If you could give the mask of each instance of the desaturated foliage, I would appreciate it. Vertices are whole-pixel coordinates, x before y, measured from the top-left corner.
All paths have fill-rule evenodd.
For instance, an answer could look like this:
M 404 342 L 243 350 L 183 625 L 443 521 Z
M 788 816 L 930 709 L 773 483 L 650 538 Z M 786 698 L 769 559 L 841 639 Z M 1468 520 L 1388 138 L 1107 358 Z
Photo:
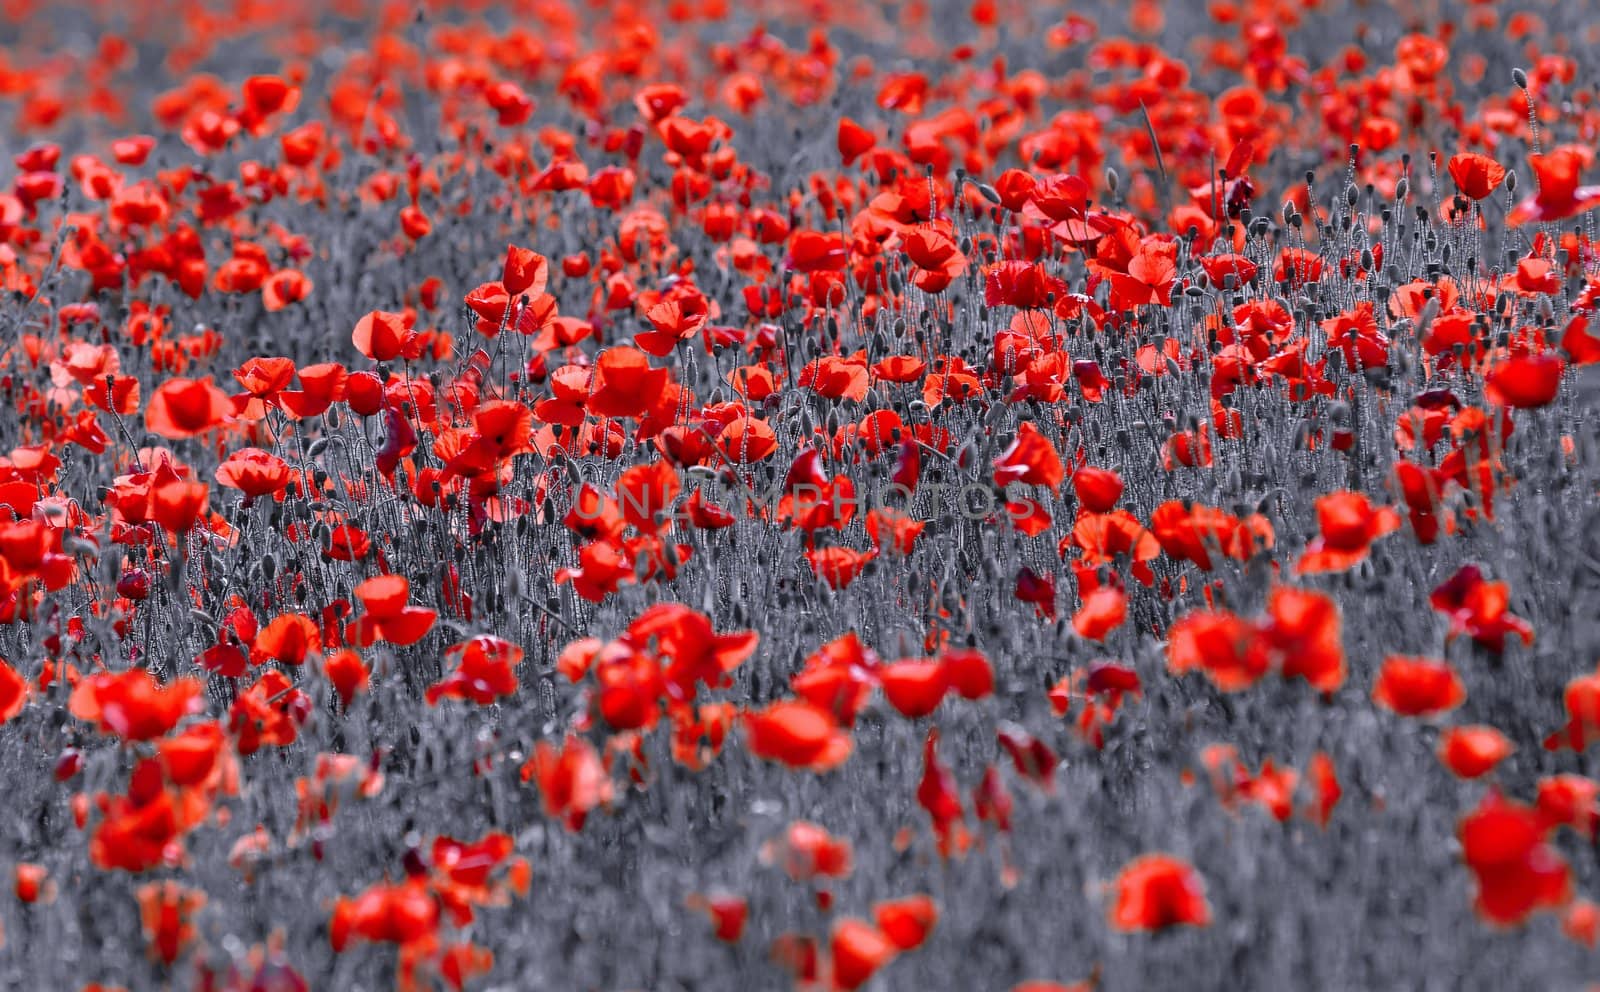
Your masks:
M 0 119 L 8 137 L 0 226 L 0 766 L 8 814 L 0 823 L 0 986 L 60 990 L 715 989 L 1575 988 L 1600 971 L 1600 782 L 1587 751 L 1600 737 L 1600 167 L 1600 33 L 1581 3 L 1367 4 L 1355 0 L 795 2 L 9 1 L 0 31 Z

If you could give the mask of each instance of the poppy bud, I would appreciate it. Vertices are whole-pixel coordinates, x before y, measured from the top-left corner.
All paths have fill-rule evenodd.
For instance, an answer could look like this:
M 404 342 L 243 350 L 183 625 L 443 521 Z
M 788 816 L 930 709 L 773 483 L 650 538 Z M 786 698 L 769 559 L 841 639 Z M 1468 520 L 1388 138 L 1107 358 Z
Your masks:
M 150 593 L 151 583 L 149 574 L 142 569 L 133 569 L 123 574 L 119 579 L 116 586 L 118 594 L 132 600 L 144 600 Z
M 62 751 L 55 765 L 54 772 L 55 777 L 58 782 L 65 782 L 78 774 L 83 769 L 84 761 L 82 752 L 74 748 L 67 748 Z

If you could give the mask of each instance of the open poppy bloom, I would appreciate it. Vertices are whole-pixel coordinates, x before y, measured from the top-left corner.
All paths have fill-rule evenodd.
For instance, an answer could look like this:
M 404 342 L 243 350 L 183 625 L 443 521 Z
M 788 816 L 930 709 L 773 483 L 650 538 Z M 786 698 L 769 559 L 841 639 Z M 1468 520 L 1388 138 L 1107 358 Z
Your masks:
M 815 575 L 833 589 L 845 588 L 858 577 L 869 562 L 878 556 L 877 550 L 861 551 L 845 547 L 836 546 L 808 551 L 804 554 Z
M 1165 552 L 1172 558 L 1190 561 L 1203 570 L 1211 570 L 1215 565 L 1214 555 L 1218 554 L 1246 562 L 1258 552 L 1273 547 L 1274 535 L 1270 523 L 1257 513 L 1242 520 L 1217 508 L 1173 500 L 1160 504 L 1152 514 L 1150 529 Z
M 1197 611 L 1186 614 L 1169 627 L 1167 655 L 1169 670 L 1176 674 L 1197 670 L 1204 671 L 1223 691 L 1236 691 L 1252 685 L 1270 669 L 1270 660 L 1253 624 L 1227 611 Z
M 20 713 L 28 699 L 29 693 L 28 682 L 10 665 L 0 658 L 0 725 L 10 720 Z
M 1064 477 L 1064 469 L 1059 455 L 1054 446 L 1031 423 L 1025 422 L 1019 426 L 1016 439 L 994 462 L 994 478 L 996 485 L 1004 487 L 1014 482 L 1044 486 L 1057 491 Z
M 1500 731 L 1488 726 L 1452 727 L 1442 735 L 1438 751 L 1441 762 L 1460 778 L 1471 779 L 1485 775 L 1514 751 L 1514 745 Z
M 877 671 L 877 677 L 885 695 L 892 706 L 906 717 L 914 719 L 929 715 L 937 709 L 949 688 L 949 675 L 944 665 L 935 660 L 919 660 L 907 659 L 882 666 Z
M 1462 857 L 1477 879 L 1476 909 L 1486 920 L 1501 925 L 1519 924 L 1536 910 L 1559 907 L 1572 898 L 1570 869 L 1560 855 L 1545 843 L 1546 827 L 1535 809 L 1502 798 L 1496 791 L 1488 792 L 1475 810 L 1461 820 L 1458 832 L 1462 848 Z
M 1124 866 L 1114 884 L 1114 900 L 1110 910 L 1110 924 L 1117 929 L 1127 931 L 1157 931 L 1180 925 L 1204 927 L 1211 923 L 1211 911 L 1201 878 L 1191 865 L 1181 859 L 1163 854 L 1146 854 Z
M 375 361 L 386 362 L 400 357 L 416 336 L 409 328 L 404 314 L 373 310 L 358 321 L 352 333 L 352 341 L 359 352 Z
M 243 448 L 234 452 L 216 469 L 215 478 L 220 485 L 241 491 L 245 496 L 247 506 L 260 496 L 279 494 L 290 481 L 291 473 L 289 465 L 277 456 L 258 448 Z
M 1561 220 L 1600 207 L 1600 186 L 1579 186 L 1579 179 L 1585 160 L 1576 150 L 1560 147 L 1548 153 L 1529 155 L 1529 164 L 1538 178 L 1534 194 L 1520 201 L 1507 216 L 1507 224 L 1517 226 L 1531 221 L 1543 223 Z
M 1581 752 L 1591 744 L 1600 740 L 1600 671 L 1578 676 L 1569 681 L 1564 689 L 1563 698 L 1567 721 L 1562 730 L 1545 738 L 1544 747 L 1549 750 L 1568 748 Z
M 840 990 L 852 990 L 861 987 L 897 953 L 897 947 L 881 931 L 863 921 L 845 917 L 834 924 L 829 947 L 833 987 Z
M 76 718 L 96 724 L 101 733 L 116 735 L 131 741 L 151 740 L 167 733 L 186 715 L 200 710 L 203 684 L 196 679 L 182 678 L 163 686 L 147 670 L 136 669 L 120 673 L 104 673 L 85 677 L 73 688 L 69 702 L 69 710 Z
M 379 640 L 402 646 L 414 643 L 427 634 L 437 618 L 436 610 L 408 605 L 411 583 L 401 575 L 380 575 L 365 580 L 352 591 L 366 611 L 351 624 L 348 635 L 352 643 L 360 647 L 367 647 Z
M 1402 716 L 1432 716 L 1456 708 L 1466 699 L 1465 689 L 1453 667 L 1446 661 L 1422 657 L 1391 655 L 1385 659 L 1373 688 L 1372 697 L 1379 704 Z
M 1496 190 L 1505 178 L 1506 170 L 1494 159 L 1478 153 L 1461 153 L 1451 157 L 1446 168 L 1461 193 L 1473 200 L 1483 200 Z
M 370 685 L 371 672 L 356 652 L 345 649 L 334 652 L 326 657 L 323 663 L 323 671 L 329 682 L 334 688 L 344 705 L 349 706 L 355 695 L 366 691 Z
M 514 693 L 519 685 L 515 670 L 524 655 L 522 649 L 509 641 L 490 635 L 483 635 L 447 648 L 445 654 L 456 662 L 456 668 L 426 691 L 426 699 L 432 705 L 447 697 L 461 698 L 483 706 L 493 703 L 497 698 Z
M 309 716 L 312 706 L 311 698 L 298 689 L 283 672 L 274 669 L 268 671 L 253 685 L 236 696 L 229 712 L 228 728 L 234 736 L 236 749 L 241 756 L 253 754 L 263 745 L 286 747 L 294 743 L 298 736 L 299 728 Z
M 259 665 L 271 660 L 294 666 L 302 665 L 309 655 L 318 654 L 322 651 L 321 631 L 311 619 L 300 614 L 286 613 L 273 618 L 256 636 L 250 648 L 251 663 Z
M 807 657 L 803 668 L 791 678 L 790 684 L 795 694 L 805 701 L 830 712 L 842 727 L 851 726 L 866 703 L 877 680 L 879 661 L 875 653 L 863 646 L 855 633 L 849 632 L 829 642 Z
M 805 768 L 818 772 L 828 771 L 843 763 L 850 755 L 853 745 L 850 735 L 839 728 L 828 711 L 804 702 L 777 702 L 762 710 L 746 711 L 744 723 L 751 752 L 760 757 L 797 768 Z
M 1571 773 L 1551 776 L 1539 779 L 1535 806 L 1549 829 L 1561 826 L 1570 827 L 1581 837 L 1592 840 L 1600 829 L 1600 781 Z
M 1125 621 L 1127 616 L 1127 595 L 1119 588 L 1107 584 L 1084 595 L 1081 608 L 1074 614 L 1072 622 L 1074 631 L 1087 640 L 1102 641 Z
M 1367 558 L 1373 541 L 1398 529 L 1400 525 L 1399 513 L 1391 507 L 1373 507 L 1365 494 L 1342 491 L 1322 496 L 1315 502 L 1321 535 L 1308 544 L 1305 552 L 1295 565 L 1295 574 L 1310 574 L 1344 570 Z
M 581 737 L 569 735 L 559 749 L 546 740 L 535 745 L 534 755 L 521 768 L 522 781 L 536 781 L 540 792 L 545 815 L 562 822 L 569 831 L 580 831 L 591 811 L 612 801 L 613 787 L 608 772 L 592 745 Z
M 407 945 L 431 939 L 438 924 L 439 913 L 437 901 L 421 879 L 411 879 L 398 884 L 374 886 L 353 899 L 340 899 L 335 905 L 329 925 L 329 935 L 334 951 L 343 951 L 355 937 L 366 941 Z
M 930 897 L 925 895 L 912 895 L 904 898 L 879 902 L 873 905 L 873 915 L 879 931 L 901 952 L 912 950 L 922 945 L 933 930 L 939 918 L 938 904 Z
M 208 900 L 203 892 L 185 887 L 171 881 L 142 885 L 137 892 L 141 922 L 149 947 L 151 957 L 170 966 L 176 962 L 185 949 L 193 943 L 197 936 L 194 917 Z
M 1451 639 L 1465 634 L 1484 647 L 1497 653 L 1503 652 L 1507 636 L 1515 636 L 1526 645 L 1534 643 L 1534 631 L 1529 623 L 1509 611 L 1510 588 L 1508 583 L 1487 581 L 1478 566 L 1469 564 L 1461 567 L 1453 576 L 1430 593 L 1429 601 L 1433 608 L 1449 618 Z
M 821 878 L 848 878 L 854 869 L 852 845 L 847 840 L 834 836 L 822 827 L 809 821 L 798 820 L 789 824 L 782 836 L 766 842 L 761 846 L 759 856 L 762 863 L 779 867 L 795 882 Z
M 1531 354 L 1509 358 L 1494 365 L 1484 374 L 1485 398 L 1494 405 L 1522 409 L 1546 406 L 1556 398 L 1566 364 L 1558 354 Z
M 220 425 L 230 414 L 232 407 L 227 394 L 213 385 L 210 379 L 195 380 L 174 378 L 164 382 L 153 391 L 146 408 L 146 426 L 151 431 L 169 439 L 182 439 L 207 432 Z
M 293 417 L 302 418 L 321 415 L 343 397 L 348 377 L 345 367 L 336 363 L 323 363 L 300 368 L 298 373 L 302 388 L 298 390 L 284 389 L 277 394 L 277 398 L 283 409 Z

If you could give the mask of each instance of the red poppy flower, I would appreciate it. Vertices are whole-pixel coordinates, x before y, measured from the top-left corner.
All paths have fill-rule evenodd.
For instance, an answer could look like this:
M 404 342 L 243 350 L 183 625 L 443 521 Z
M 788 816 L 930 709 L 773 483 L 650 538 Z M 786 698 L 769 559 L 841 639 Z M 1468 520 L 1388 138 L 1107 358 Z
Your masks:
M 839 122 L 837 134 L 837 148 L 843 164 L 848 166 L 876 145 L 876 138 L 872 133 L 848 117 L 842 117 Z
M 996 485 L 1003 487 L 1015 482 L 1045 486 L 1058 491 L 1064 476 L 1064 470 L 1060 456 L 1053 445 L 1031 423 L 1023 422 L 1018 429 L 1017 437 L 994 462 L 994 477 Z
M 291 470 L 287 463 L 273 454 L 258 448 L 245 448 L 234 451 L 215 471 L 214 476 L 219 485 L 241 491 L 246 496 L 246 506 L 260 496 L 279 494 L 290 482 Z
M 1485 155 L 1474 153 L 1460 153 L 1449 159 L 1448 170 L 1458 189 L 1471 200 L 1482 200 L 1494 192 L 1505 178 L 1506 170 L 1495 160 Z
M 575 832 L 581 829 L 590 811 L 611 802 L 613 793 L 612 783 L 593 746 L 582 738 L 569 735 L 560 749 L 545 741 L 537 742 L 533 755 L 520 771 L 523 781 L 537 780 L 545 815 L 562 822 L 567 829 Z
M 1532 221 L 1543 223 L 1561 220 L 1600 206 L 1600 186 L 1579 186 L 1579 176 L 1586 159 L 1575 149 L 1560 147 L 1548 153 L 1529 155 L 1529 164 L 1537 176 L 1534 194 L 1520 201 L 1506 217 L 1507 225 L 1516 226 Z
M 285 613 L 276 617 L 259 632 L 251 646 L 251 663 L 262 664 L 269 660 L 296 666 L 303 664 L 308 655 L 320 653 L 322 649 L 320 632 L 316 624 L 308 618 L 297 614 Z
M 1085 465 L 1072 474 L 1072 483 L 1074 492 L 1084 510 L 1098 514 L 1111 512 L 1123 493 L 1124 485 L 1122 477 L 1116 472 Z
M 185 716 L 200 709 L 203 685 L 198 679 L 182 678 L 162 686 L 149 671 L 136 669 L 121 673 L 104 673 L 82 678 L 73 689 L 69 701 L 69 712 L 79 719 L 94 723 L 102 733 L 116 735 L 131 741 L 151 740 L 167 733 Z
M 20 713 L 27 701 L 29 693 L 27 681 L 18 672 L 2 659 L 0 659 L 0 724 L 4 724 Z
M 1496 363 L 1484 374 L 1485 398 L 1494 405 L 1521 409 L 1542 407 L 1554 401 L 1558 392 L 1566 364 L 1558 354 L 1531 354 L 1509 358 Z
M 1462 819 L 1458 832 L 1462 847 L 1462 857 L 1477 879 L 1478 889 L 1475 907 L 1487 921 L 1508 926 L 1524 921 L 1534 910 L 1563 906 L 1571 897 L 1570 871 L 1564 859 L 1544 842 L 1545 827 L 1536 809 L 1506 800 L 1491 790 L 1474 811 Z
M 175 378 L 162 383 L 153 391 L 146 409 L 146 427 L 152 432 L 171 439 L 182 439 L 204 433 L 220 425 L 230 412 L 231 404 L 226 394 L 214 386 L 209 378 L 198 380 Z
M 349 638 L 356 646 L 367 647 L 379 639 L 400 646 L 409 645 L 421 639 L 432 627 L 437 616 L 436 610 L 407 605 L 411 585 L 403 576 L 381 575 L 365 580 L 354 588 L 353 593 L 367 612 L 350 625 Z
M 1450 622 L 1450 639 L 1466 634 L 1479 644 L 1497 653 L 1503 652 L 1507 635 L 1515 636 L 1525 644 L 1532 644 L 1534 637 L 1533 628 L 1525 620 L 1509 612 L 1510 588 L 1508 583 L 1487 581 L 1478 566 L 1469 564 L 1461 567 L 1453 576 L 1430 593 L 1429 601 L 1434 609 L 1446 615 Z
M 1585 750 L 1590 744 L 1600 739 L 1600 671 L 1578 676 L 1569 681 L 1564 690 L 1563 699 L 1567 720 L 1565 727 L 1545 740 L 1544 745 L 1547 750 L 1558 750 L 1564 747 L 1579 751 Z
M 819 772 L 829 770 L 843 763 L 850 755 L 853 745 L 851 738 L 839 728 L 828 711 L 804 702 L 777 702 L 763 710 L 745 712 L 744 722 L 751 751 L 759 757 L 797 768 L 806 768 Z
M 1115 897 L 1110 913 L 1111 924 L 1117 929 L 1127 931 L 1154 931 L 1180 925 L 1203 927 L 1211 923 L 1211 911 L 1205 895 L 1203 882 L 1193 867 L 1183 860 L 1165 854 L 1148 854 L 1134 860 L 1124 867 L 1114 883 Z
M 456 668 L 438 682 L 428 688 L 425 695 L 429 704 L 434 705 L 447 696 L 464 699 L 486 707 L 500 697 L 514 693 L 520 687 L 515 671 L 523 656 L 523 649 L 509 641 L 490 635 L 483 635 L 446 648 L 446 656 L 455 662 Z
M 1460 778 L 1471 779 L 1485 775 L 1515 750 L 1514 745 L 1500 731 L 1488 726 L 1452 727 L 1441 736 L 1438 752 L 1441 762 Z
M 1168 667 L 1175 675 L 1195 670 L 1204 671 L 1223 691 L 1236 691 L 1250 686 L 1269 670 L 1270 660 L 1260 644 L 1255 626 L 1234 614 L 1223 611 L 1194 611 L 1178 619 L 1169 628 L 1167 649 Z
M 150 883 L 140 887 L 136 894 L 140 910 L 140 919 L 151 957 L 172 966 L 197 937 L 193 918 L 206 903 L 208 897 L 202 892 L 182 886 L 172 881 Z
M 1332 760 L 1325 752 L 1318 751 L 1312 758 L 1307 769 L 1307 779 L 1313 794 L 1307 815 L 1321 827 L 1326 827 L 1334 810 L 1343 795 Z
M 914 895 L 903 898 L 874 903 L 873 914 L 878 930 L 901 952 L 912 950 L 922 945 L 936 925 L 939 917 L 938 905 L 931 897 L 924 895 Z
M 950 687 L 948 671 L 943 664 L 933 660 L 903 660 L 880 667 L 876 672 L 886 698 L 895 709 L 908 718 L 915 719 L 931 714 L 936 710 Z
M 382 311 L 373 311 L 358 320 L 352 334 L 352 340 L 357 350 L 369 358 L 381 362 L 387 362 L 400 357 L 408 345 L 415 337 L 415 332 L 410 329 L 405 314 Z
M 1400 528 L 1399 513 L 1390 507 L 1373 507 L 1366 494 L 1347 491 L 1340 491 L 1320 497 L 1315 502 L 1321 535 L 1308 544 L 1305 552 L 1295 565 L 1295 574 L 1311 574 L 1348 569 L 1368 556 L 1373 541 Z
M 705 896 L 693 894 L 685 901 L 688 908 L 705 912 L 713 924 L 713 933 L 718 939 L 728 943 L 737 943 L 742 937 L 748 918 L 749 906 L 744 898 L 722 892 L 717 892 Z
M 768 841 L 762 845 L 759 855 L 762 864 L 779 866 L 792 881 L 804 881 L 819 878 L 848 878 L 853 870 L 853 849 L 848 841 L 834 836 L 821 826 L 804 820 L 798 820 L 789 824 L 781 837 Z
M 356 694 L 366 691 L 369 686 L 371 673 L 356 652 L 346 649 L 337 651 L 326 657 L 323 663 L 323 671 L 329 682 L 334 688 L 343 703 L 348 706 Z
M 851 918 L 844 918 L 835 922 L 832 930 L 829 948 L 832 971 L 833 987 L 842 990 L 853 990 L 862 986 L 895 955 L 897 949 L 892 941 L 877 929 L 863 921 Z
M 596 358 L 593 382 L 586 407 L 596 415 L 608 417 L 638 417 L 656 402 L 669 380 L 670 371 L 666 369 L 652 369 L 644 353 L 631 347 L 619 346 L 605 351 Z
M 1466 692 L 1457 673 L 1446 661 L 1422 657 L 1391 655 L 1385 659 L 1372 692 L 1373 699 L 1387 709 L 1404 716 L 1419 716 L 1436 715 L 1455 708 L 1465 700 Z
M 330 941 L 335 951 L 342 951 L 354 936 L 366 941 L 413 945 L 432 938 L 438 925 L 439 909 L 437 901 L 422 879 L 410 879 L 399 884 L 374 886 L 354 899 L 337 900 L 329 925 Z
M 1101 641 L 1127 619 L 1127 596 L 1120 588 L 1106 584 L 1084 595 L 1081 607 L 1073 616 L 1072 623 L 1076 633 L 1087 640 Z

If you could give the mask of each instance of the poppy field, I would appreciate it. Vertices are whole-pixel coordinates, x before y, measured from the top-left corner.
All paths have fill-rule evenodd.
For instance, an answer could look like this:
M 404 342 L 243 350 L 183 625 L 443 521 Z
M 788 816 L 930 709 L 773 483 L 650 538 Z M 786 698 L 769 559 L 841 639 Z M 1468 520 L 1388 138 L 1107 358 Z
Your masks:
M 1583 3 L 1231 0 L 1073 4 L 1016 0 L 151 0 L 0 1 L 0 833 L 0 988 L 79 991 L 690 990 L 1584 989 L 1600 975 L 1600 484 L 1600 25 Z

